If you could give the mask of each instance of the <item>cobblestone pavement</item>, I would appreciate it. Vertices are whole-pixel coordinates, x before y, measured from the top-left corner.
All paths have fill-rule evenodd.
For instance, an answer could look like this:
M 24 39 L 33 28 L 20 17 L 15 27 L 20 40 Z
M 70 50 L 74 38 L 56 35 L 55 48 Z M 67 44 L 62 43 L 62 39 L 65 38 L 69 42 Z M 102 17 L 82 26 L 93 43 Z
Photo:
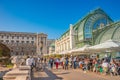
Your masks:
M 41 72 L 34 72 L 34 78 L 31 80 L 120 80 L 120 76 L 108 76 L 92 73 L 94 72 L 89 72 L 85 73 L 81 70 L 78 69 L 74 70 L 75 69 L 65 70 L 60 69 L 58 70 L 55 69 L 51 70 L 45 69 L 45 71 Z

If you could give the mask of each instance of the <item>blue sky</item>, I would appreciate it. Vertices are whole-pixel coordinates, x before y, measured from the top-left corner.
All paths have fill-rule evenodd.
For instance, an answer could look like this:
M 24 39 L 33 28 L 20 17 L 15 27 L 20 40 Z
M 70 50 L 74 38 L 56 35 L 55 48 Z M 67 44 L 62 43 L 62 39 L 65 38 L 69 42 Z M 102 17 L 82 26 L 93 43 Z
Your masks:
M 103 9 L 114 21 L 119 21 L 120 19 L 120 0 L 0 0 L 0 31 L 6 31 L 25 32 L 36 32 L 34 33 L 40 32 L 38 33 L 42 32 L 48 34 L 48 38 L 50 39 L 54 39 L 59 38 L 61 34 L 62 34 L 69 28 L 69 24 L 74 24 L 84 16 L 88 14 L 90 11 L 95 9 L 99 7 Z

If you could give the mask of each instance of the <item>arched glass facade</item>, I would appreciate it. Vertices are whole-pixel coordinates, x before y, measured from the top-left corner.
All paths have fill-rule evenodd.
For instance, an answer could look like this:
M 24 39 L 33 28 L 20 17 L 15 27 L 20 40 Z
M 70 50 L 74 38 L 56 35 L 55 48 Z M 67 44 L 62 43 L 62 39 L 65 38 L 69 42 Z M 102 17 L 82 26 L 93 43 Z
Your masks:
M 99 19 L 95 22 L 93 26 L 93 30 L 94 30 L 100 27 L 101 25 L 100 24 L 106 25 L 107 24 L 107 20 L 104 18 L 100 18 L 102 19 Z
M 85 40 L 93 38 L 92 37 L 92 31 L 100 27 L 100 26 L 104 26 L 108 24 L 109 22 L 110 24 L 110 21 L 105 14 L 97 13 L 95 14 L 94 14 L 87 19 L 84 26 L 84 38 Z

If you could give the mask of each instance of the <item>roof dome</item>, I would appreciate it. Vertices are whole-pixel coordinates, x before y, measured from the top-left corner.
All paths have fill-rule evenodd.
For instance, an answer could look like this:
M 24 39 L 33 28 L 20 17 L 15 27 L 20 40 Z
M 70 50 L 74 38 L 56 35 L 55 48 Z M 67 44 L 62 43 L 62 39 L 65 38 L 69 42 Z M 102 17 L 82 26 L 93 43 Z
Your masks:
M 55 47 L 55 43 L 51 43 L 50 47 Z

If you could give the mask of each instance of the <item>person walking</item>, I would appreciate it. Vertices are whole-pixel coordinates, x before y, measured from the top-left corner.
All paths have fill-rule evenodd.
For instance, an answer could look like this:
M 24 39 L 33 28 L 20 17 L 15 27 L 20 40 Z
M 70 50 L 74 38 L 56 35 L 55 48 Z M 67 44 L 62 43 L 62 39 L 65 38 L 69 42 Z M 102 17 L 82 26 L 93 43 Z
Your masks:
M 63 56 L 60 60 L 61 65 L 64 70 L 64 64 L 65 58 Z
M 26 64 L 27 66 L 31 66 L 32 65 L 31 58 L 28 56 L 26 60 Z
M 50 67 L 52 70 L 53 66 L 53 62 L 54 62 L 53 58 L 50 58 L 49 63 L 50 63 Z
M 75 70 L 76 68 L 76 57 L 77 59 L 76 55 L 73 60 L 73 64 Z
M 71 69 L 73 65 L 73 62 L 72 55 L 69 59 L 69 64 Z
M 65 60 L 65 70 L 68 70 L 68 66 L 69 60 L 68 62 L 68 57 L 66 57 Z
M 58 69 L 59 61 L 58 57 L 55 62 L 56 66 L 56 69 Z
M 102 64 L 103 71 L 105 75 L 107 74 L 109 65 L 107 61 L 105 59 Z

